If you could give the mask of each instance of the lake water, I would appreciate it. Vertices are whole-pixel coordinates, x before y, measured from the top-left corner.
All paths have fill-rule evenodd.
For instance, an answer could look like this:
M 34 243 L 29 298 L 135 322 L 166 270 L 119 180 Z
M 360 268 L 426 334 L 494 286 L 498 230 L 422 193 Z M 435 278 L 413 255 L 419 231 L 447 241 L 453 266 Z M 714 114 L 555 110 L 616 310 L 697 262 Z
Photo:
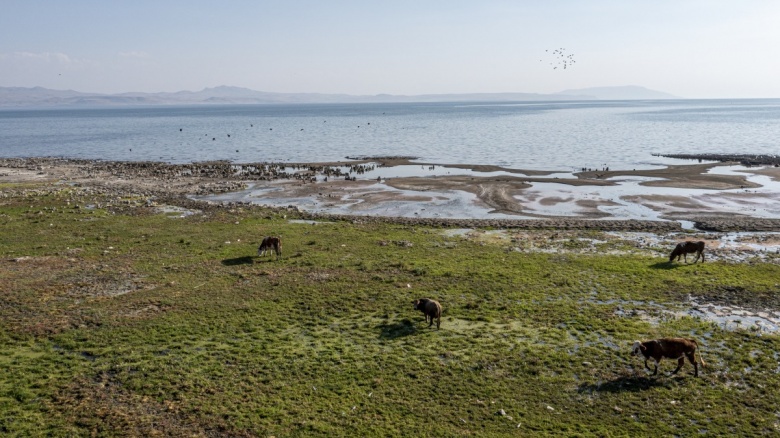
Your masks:
M 223 159 L 236 162 L 314 162 L 337 161 L 356 156 L 415 156 L 422 162 L 445 164 L 488 164 L 523 169 L 570 171 L 584 167 L 622 169 L 652 168 L 681 161 L 657 157 L 652 154 L 691 153 L 712 153 L 777 154 L 780 137 L 780 99 L 747 100 L 603 101 L 570 102 L 367 104 L 206 106 L 78 109 L 0 110 L 0 157 L 50 156 L 131 161 L 147 160 L 177 163 Z

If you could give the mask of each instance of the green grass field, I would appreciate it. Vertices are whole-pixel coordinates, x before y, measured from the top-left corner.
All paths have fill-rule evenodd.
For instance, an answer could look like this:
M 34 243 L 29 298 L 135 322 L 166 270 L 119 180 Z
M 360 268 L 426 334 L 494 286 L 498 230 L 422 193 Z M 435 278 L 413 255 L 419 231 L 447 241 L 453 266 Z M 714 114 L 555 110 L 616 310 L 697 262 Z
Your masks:
M 444 234 L 441 229 L 358 223 L 290 223 L 296 214 L 257 208 L 213 209 L 185 217 L 157 211 L 133 199 L 108 199 L 80 188 L 4 185 L 0 193 L 0 433 L 11 436 L 214 436 L 489 436 L 572 435 L 615 436 L 772 435 L 780 433 L 780 342 L 777 335 L 758 332 L 750 327 L 729 331 L 714 323 L 675 314 L 688 306 L 688 297 L 725 297 L 749 307 L 780 308 L 780 266 L 770 263 L 666 264 L 664 247 L 655 257 L 644 254 L 601 255 L 572 252 L 547 253 L 519 250 L 523 243 L 489 242 Z M 695 379 L 690 363 L 673 377 L 674 361 L 663 361 L 658 377 L 650 377 L 640 359 L 629 356 L 632 341 L 663 336 L 691 337 L 698 340 L 706 366 Z M 444 307 L 441 330 L 429 329 L 411 303 L 420 296 L 438 299 Z M 283 236 L 284 258 L 256 257 L 256 248 L 263 235 Z M 626 245 L 618 241 L 603 244 L 605 250 Z

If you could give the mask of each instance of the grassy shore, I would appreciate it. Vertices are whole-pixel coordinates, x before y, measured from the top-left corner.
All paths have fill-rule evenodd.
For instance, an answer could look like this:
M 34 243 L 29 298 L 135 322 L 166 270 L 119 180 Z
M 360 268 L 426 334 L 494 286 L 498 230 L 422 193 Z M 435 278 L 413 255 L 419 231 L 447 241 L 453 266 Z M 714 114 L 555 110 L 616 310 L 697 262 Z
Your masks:
M 606 238 L 598 231 L 568 232 L 565 251 L 538 252 L 524 242 L 472 239 L 421 226 L 339 221 L 315 224 L 290 222 L 298 212 L 245 207 L 209 208 L 189 215 L 175 209 L 161 209 L 138 197 L 108 195 L 85 187 L 6 184 L 0 187 L 0 430 L 7 435 L 323 436 L 443 436 L 574 435 L 621 436 L 773 434 L 780 432 L 780 339 L 749 327 L 727 330 L 711 322 L 678 315 L 693 297 L 708 300 L 724 299 L 748 307 L 780 310 L 780 266 L 769 262 L 666 264 L 667 247 L 652 253 L 631 251 L 631 242 Z M 689 363 L 673 378 L 674 361 L 663 361 L 658 377 L 650 377 L 639 359 L 629 356 L 632 340 L 681 335 L 697 339 L 707 365 L 695 379 Z M 412 311 L 413 298 L 437 298 L 444 307 L 441 330 L 427 328 L 421 313 Z M 271 234 L 283 236 L 284 258 L 254 256 L 261 237 Z M 601 254 L 576 252 L 581 237 L 599 239 Z M 538 237 L 548 239 L 557 232 L 541 230 Z

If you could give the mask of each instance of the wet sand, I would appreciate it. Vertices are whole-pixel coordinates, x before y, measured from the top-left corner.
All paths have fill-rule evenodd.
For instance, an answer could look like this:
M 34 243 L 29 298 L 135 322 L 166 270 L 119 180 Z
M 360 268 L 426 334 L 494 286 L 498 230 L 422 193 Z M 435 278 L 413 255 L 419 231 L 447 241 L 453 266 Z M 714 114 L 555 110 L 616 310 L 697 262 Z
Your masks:
M 357 217 L 361 220 L 385 220 L 414 221 L 450 226 L 475 221 L 538 228 L 561 228 L 636 229 L 618 223 L 660 222 L 661 229 L 676 228 L 689 221 L 704 230 L 780 231 L 780 203 L 780 191 L 767 186 L 780 181 L 780 168 L 770 166 L 733 169 L 734 163 L 711 163 L 673 166 L 648 170 L 593 170 L 573 173 L 511 169 L 494 166 L 456 166 L 414 162 L 406 158 L 374 159 L 328 163 L 275 164 L 271 163 L 242 164 L 219 162 L 178 165 L 150 162 L 115 162 L 45 158 L 0 159 L 0 183 L 42 182 L 93 185 L 120 191 L 140 192 L 149 196 L 181 197 L 210 202 L 248 202 L 273 206 L 294 206 L 315 216 Z M 405 176 L 388 177 L 396 170 Z M 754 181 L 756 177 L 766 178 L 761 184 Z

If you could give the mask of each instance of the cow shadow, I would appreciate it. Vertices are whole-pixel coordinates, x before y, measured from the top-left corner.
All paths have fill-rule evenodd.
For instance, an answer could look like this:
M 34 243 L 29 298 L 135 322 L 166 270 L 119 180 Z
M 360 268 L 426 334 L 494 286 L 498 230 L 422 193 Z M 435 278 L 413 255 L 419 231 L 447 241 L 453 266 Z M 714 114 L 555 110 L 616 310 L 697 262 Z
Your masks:
M 255 259 L 251 256 L 244 256 L 240 257 L 227 259 L 222 260 L 221 263 L 225 266 L 234 266 L 248 264 L 253 264 Z
M 663 261 L 665 262 L 660 262 L 650 265 L 650 268 L 654 269 L 665 270 L 669 270 L 676 269 L 681 267 L 686 266 L 686 264 L 674 263 L 676 262 Z
M 391 340 L 401 338 L 407 336 L 414 335 L 418 333 L 417 323 L 407 319 L 405 319 L 397 322 L 381 324 L 376 327 L 380 330 L 379 338 L 382 339 Z
M 608 381 L 602 381 L 597 383 L 583 384 L 578 387 L 578 392 L 582 393 L 597 392 L 615 393 L 628 392 L 638 392 L 643 391 L 657 387 L 667 387 L 669 383 L 668 379 L 661 379 L 642 376 L 624 376 Z

